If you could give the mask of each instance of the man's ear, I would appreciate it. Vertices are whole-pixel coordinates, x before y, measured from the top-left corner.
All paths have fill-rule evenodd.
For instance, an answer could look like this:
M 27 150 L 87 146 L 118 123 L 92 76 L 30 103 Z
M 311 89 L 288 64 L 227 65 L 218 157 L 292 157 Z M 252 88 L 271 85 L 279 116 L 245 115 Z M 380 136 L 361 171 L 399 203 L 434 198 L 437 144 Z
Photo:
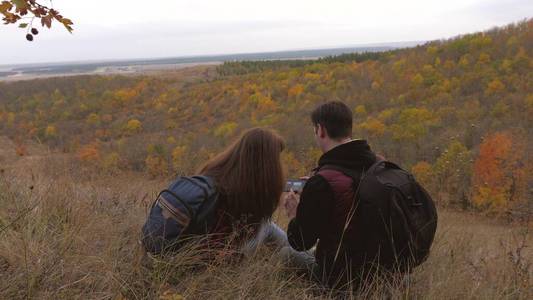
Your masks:
M 326 137 L 326 129 L 320 124 L 318 124 L 318 135 L 321 139 L 322 138 Z

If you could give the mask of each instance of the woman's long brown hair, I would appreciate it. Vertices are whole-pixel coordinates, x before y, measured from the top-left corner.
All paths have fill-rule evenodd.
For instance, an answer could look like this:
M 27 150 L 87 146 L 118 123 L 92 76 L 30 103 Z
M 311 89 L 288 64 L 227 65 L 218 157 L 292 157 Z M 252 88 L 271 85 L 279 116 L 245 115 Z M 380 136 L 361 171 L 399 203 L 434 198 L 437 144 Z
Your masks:
M 232 217 L 240 219 L 245 218 L 247 223 L 257 223 L 270 218 L 277 207 L 285 184 L 284 172 L 281 164 L 280 155 L 285 146 L 283 139 L 277 134 L 269 129 L 253 128 L 243 133 L 241 137 L 221 153 L 209 161 L 200 169 L 199 173 L 205 175 L 213 177 L 220 193 L 226 195 L 226 201 L 222 204 L 224 208 Z

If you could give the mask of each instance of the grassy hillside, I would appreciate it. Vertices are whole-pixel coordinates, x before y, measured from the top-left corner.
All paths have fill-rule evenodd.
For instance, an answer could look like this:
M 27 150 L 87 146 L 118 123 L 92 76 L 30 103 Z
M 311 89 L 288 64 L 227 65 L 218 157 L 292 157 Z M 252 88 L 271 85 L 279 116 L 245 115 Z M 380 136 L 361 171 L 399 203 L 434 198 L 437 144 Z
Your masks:
M 533 105 L 533 19 L 517 24 L 412 48 L 373 54 L 348 54 L 314 61 L 288 62 L 239 62 L 139 77 L 107 76 L 83 76 L 0 83 L 0 298 L 180 299 L 180 295 L 190 299 L 273 298 L 332 298 L 339 295 L 323 290 L 283 268 L 268 249 L 238 265 L 222 259 L 206 263 L 193 248 L 177 256 L 157 258 L 144 255 L 137 240 L 152 198 L 177 174 L 191 174 L 203 162 L 236 138 L 243 129 L 259 125 L 276 129 L 286 138 L 288 148 L 282 155 L 289 176 L 305 175 L 321 154 L 315 146 L 308 114 L 317 104 L 329 100 L 344 100 L 354 111 L 354 137 L 367 138 L 375 151 L 411 170 L 430 191 L 440 209 L 440 225 L 431 257 L 408 281 L 395 284 L 377 282 L 365 290 L 341 295 L 350 298 L 408 298 L 529 299 L 533 297 L 533 259 L 531 230 L 533 213 L 532 180 L 533 165 L 528 156 L 532 149 Z M 280 212 L 274 219 L 283 226 L 288 222 Z
M 180 299 L 180 295 L 188 299 L 325 299 L 337 297 L 381 299 L 389 295 L 394 298 L 449 299 L 530 299 L 533 295 L 533 260 L 531 227 L 517 224 L 508 224 L 471 214 L 455 212 L 441 209 L 438 231 L 430 259 L 414 272 L 409 281 L 394 285 L 378 282 L 359 293 L 347 292 L 339 294 L 324 290 L 299 277 L 281 265 L 274 254 L 265 249 L 254 257 L 235 264 L 221 258 L 214 261 L 205 262 L 193 247 L 175 256 L 151 257 L 144 255 L 139 244 L 139 233 L 148 208 L 157 191 L 167 184 L 162 180 L 149 180 L 136 173 L 122 173 L 118 176 L 97 175 L 79 165 L 79 161 L 67 154 L 50 153 L 37 145 L 29 145 L 28 156 L 16 158 L 15 145 L 2 140 L 0 154 L 11 159 L 0 174 L 0 299 Z M 288 222 L 283 213 L 275 214 L 274 220 L 283 226 Z

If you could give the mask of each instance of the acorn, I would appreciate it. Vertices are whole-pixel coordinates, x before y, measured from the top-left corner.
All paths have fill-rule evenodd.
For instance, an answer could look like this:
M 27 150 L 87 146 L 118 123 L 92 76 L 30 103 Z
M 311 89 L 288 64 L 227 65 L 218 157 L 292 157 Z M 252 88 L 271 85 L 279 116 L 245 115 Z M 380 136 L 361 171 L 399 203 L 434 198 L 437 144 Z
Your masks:
M 29 41 L 33 41 L 33 35 L 31 34 L 27 34 L 26 37 L 27 40 Z
M 31 31 L 31 32 L 33 35 L 37 35 L 39 32 L 36 28 L 32 28 Z

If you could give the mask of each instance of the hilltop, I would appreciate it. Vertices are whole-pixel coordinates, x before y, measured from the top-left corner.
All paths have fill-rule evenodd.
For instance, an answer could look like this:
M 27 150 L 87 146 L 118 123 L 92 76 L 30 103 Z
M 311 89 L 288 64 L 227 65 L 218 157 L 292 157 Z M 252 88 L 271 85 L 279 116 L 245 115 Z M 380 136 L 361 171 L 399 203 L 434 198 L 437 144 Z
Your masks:
M 311 60 L 227 62 L 218 66 L 204 66 L 138 76 L 73 76 L 14 82 L 0 82 L 0 298 L 36 298 L 177 299 L 290 298 L 319 299 L 338 296 L 288 272 L 268 249 L 238 266 L 223 260 L 205 264 L 192 249 L 176 256 L 158 258 L 145 255 L 139 244 L 139 232 L 154 196 L 178 174 L 193 174 L 197 166 L 229 144 L 244 128 L 263 126 L 276 129 L 288 142 L 282 157 L 290 178 L 307 174 L 322 153 L 315 147 L 308 114 L 316 104 L 329 100 L 343 100 L 354 110 L 354 137 L 367 138 L 375 151 L 409 169 L 428 188 L 439 206 L 439 227 L 430 259 L 405 282 L 394 284 L 378 282 L 362 291 L 340 294 L 349 298 L 404 298 L 532 299 L 533 263 L 531 228 L 533 205 L 530 186 L 533 168 L 531 159 L 533 116 L 533 19 L 508 26 L 429 43 L 412 48 L 369 53 L 352 53 Z M 280 211 L 273 218 L 284 227 L 288 221 Z

